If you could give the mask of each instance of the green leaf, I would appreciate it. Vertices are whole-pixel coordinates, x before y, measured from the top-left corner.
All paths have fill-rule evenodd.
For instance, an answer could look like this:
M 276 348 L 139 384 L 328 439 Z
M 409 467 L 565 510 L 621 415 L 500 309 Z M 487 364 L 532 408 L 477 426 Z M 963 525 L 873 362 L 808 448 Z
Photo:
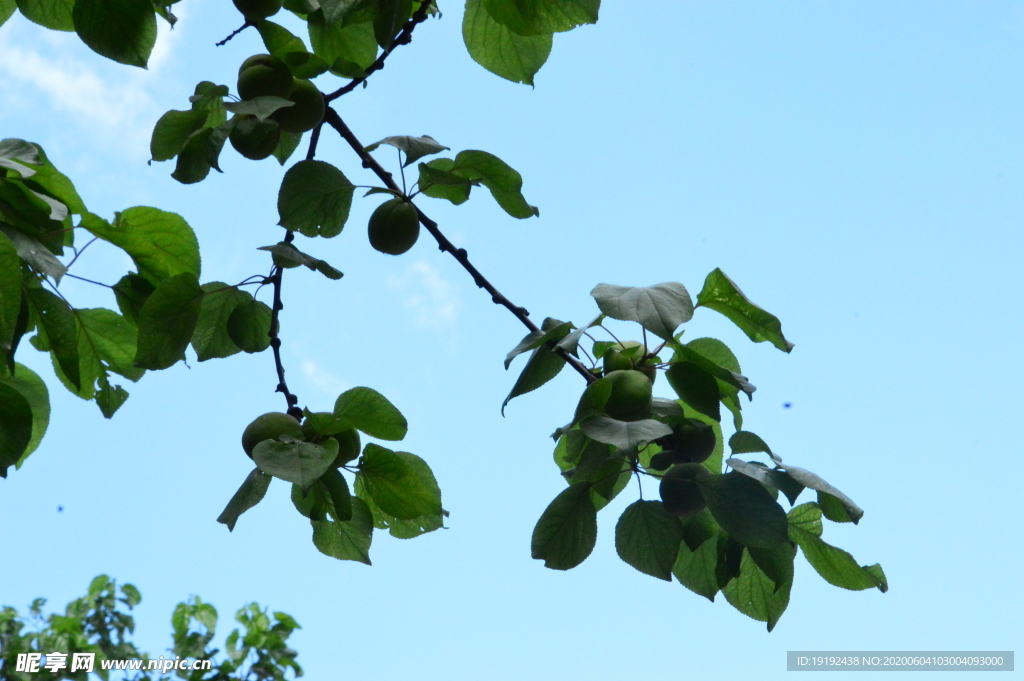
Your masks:
M 535 349 L 552 341 L 562 339 L 571 328 L 571 322 L 560 322 L 548 318 L 545 322 L 545 328 L 532 331 L 525 336 L 516 347 L 509 352 L 504 361 L 506 371 L 514 358 L 525 352 Z
M 821 509 L 813 502 L 808 502 L 792 508 L 787 516 L 789 525 L 797 527 L 816 536 L 821 536 L 823 529 Z
M 308 52 L 302 40 L 295 36 L 282 26 L 265 19 L 258 22 L 257 28 L 269 53 L 285 62 L 296 78 L 310 79 L 322 74 L 328 70 L 328 64 L 321 58 Z
M 815 474 L 799 467 L 784 465 L 786 473 L 797 482 L 820 493 L 824 493 L 835 498 L 840 504 L 830 503 L 831 500 L 826 499 L 827 511 L 823 504 L 822 508 L 827 518 L 836 522 L 852 522 L 856 525 L 865 513 L 861 508 L 842 492 Z M 822 498 L 819 493 L 819 505 Z
M 702 290 L 697 296 L 697 307 L 703 306 L 723 314 L 744 332 L 754 342 L 768 341 L 787 354 L 795 346 L 784 338 L 782 333 L 781 324 L 778 318 L 752 303 L 721 269 L 717 268 L 707 276 Z
M 884 593 L 888 588 L 888 584 L 880 565 L 860 566 L 850 553 L 826 543 L 813 533 L 791 523 L 789 529 L 790 538 L 799 545 L 805 557 L 815 570 L 830 584 L 850 590 L 863 590 L 871 588 L 877 588 Z
M 588 385 L 581 396 L 575 411 L 572 426 L 584 419 L 593 416 L 602 416 L 608 400 L 612 392 L 612 382 L 606 378 L 601 378 Z
M 19 469 L 29 455 L 36 450 L 48 427 L 50 414 L 50 406 L 48 390 L 45 383 L 34 371 L 19 363 L 15 363 L 13 373 L 3 376 L 3 369 L 0 369 L 0 384 L 9 386 L 19 392 L 27 401 L 30 407 L 32 419 L 31 436 L 20 457 L 15 460 L 14 465 Z M 4 458 L 0 455 L 0 467 Z
M 676 362 L 671 365 L 666 372 L 666 377 L 673 389 L 684 402 L 697 411 L 710 417 L 719 422 L 721 418 L 719 401 L 720 395 L 718 383 L 714 377 L 696 365 L 689 362 Z
M 599 314 L 588 323 L 578 328 L 557 343 L 556 347 L 560 348 L 573 355 L 578 357 L 578 343 L 589 328 L 600 325 L 605 318 L 605 314 Z
M 64 204 L 71 213 L 80 215 L 86 212 L 84 204 L 69 178 L 55 168 L 46 156 L 45 152 L 37 145 L 31 145 L 37 152 L 37 159 L 40 163 L 37 167 L 33 168 L 31 176 L 25 180 L 25 185 L 31 189 L 48 194 Z M 25 178 L 24 171 L 29 170 L 24 166 L 15 169 L 23 173 L 21 177 Z M 3 165 L 3 154 L 0 150 L 0 165 Z
M 672 362 L 690 362 L 714 377 L 719 383 L 723 399 L 727 395 L 736 395 L 738 391 L 743 391 L 750 399 L 756 389 L 744 376 L 717 362 L 690 346 L 693 344 L 681 345 L 672 342 L 674 350 Z M 697 339 L 700 340 L 713 341 L 716 339 Z
M 224 524 L 232 531 L 240 515 L 257 505 L 264 497 L 273 477 L 266 474 L 257 467 L 250 472 L 240 487 L 229 501 L 223 512 L 217 517 L 217 522 Z
M 472 187 L 475 183 L 450 171 L 454 168 L 454 160 L 445 158 L 431 160 L 427 165 L 420 162 L 418 183 L 422 193 L 433 198 L 448 200 L 455 205 L 460 205 L 468 200 Z
M 597 22 L 600 0 L 483 0 L 487 13 L 496 21 L 517 34 L 525 36 L 567 31 L 584 24 L 593 24 Z
M 229 339 L 238 347 L 247 353 L 257 353 L 266 350 L 270 345 L 271 341 L 270 334 L 273 316 L 272 309 L 263 302 L 253 299 L 241 302 L 230 314 L 227 321 L 227 331 Z
M 254 299 L 249 293 L 221 282 L 210 282 L 200 286 L 206 294 L 202 299 L 200 312 L 191 341 L 199 362 L 215 358 L 224 358 L 242 351 L 232 340 L 228 330 L 228 323 L 232 314 L 239 306 L 250 302 Z
M 730 458 L 725 463 L 738 472 L 754 479 L 770 488 L 783 492 L 792 505 L 805 487 L 794 480 L 780 469 L 770 469 L 759 462 L 748 462 L 740 459 Z
M 712 514 L 721 527 L 737 541 L 746 546 L 772 549 L 784 545 L 788 539 L 786 514 L 762 485 L 751 478 L 737 473 L 730 473 L 696 480 Z
M 352 519 L 344 522 L 320 521 L 311 521 L 313 528 L 313 543 L 321 553 L 342 560 L 351 560 L 370 565 L 371 563 L 368 552 L 372 541 L 373 523 L 370 511 L 362 499 L 352 498 Z
M 184 352 L 192 337 L 200 312 L 204 293 L 198 283 L 197 276 L 189 271 L 169 278 L 160 284 L 142 307 L 138 321 L 138 348 L 134 363 L 138 367 L 155 370 L 168 368 L 184 357 Z
M 371 511 L 375 527 L 379 529 L 388 529 L 392 536 L 402 539 L 413 538 L 443 527 L 443 519 L 447 512 L 442 509 L 441 513 L 424 515 L 409 519 L 399 519 L 381 510 L 366 489 L 362 478 L 357 476 L 355 487 L 357 496 L 364 500 Z M 440 500 L 441 492 L 429 467 L 421 457 L 405 452 L 394 452 L 413 468 L 422 483 Z
M 51 30 L 66 31 L 75 31 L 75 26 L 72 19 L 72 11 L 75 4 L 74 0 L 17 0 L 17 7 L 26 18 L 33 22 Z
M 368 152 L 373 152 L 383 144 L 389 145 L 405 152 L 405 161 L 402 167 L 406 167 L 423 157 L 439 153 L 444 150 L 448 151 L 449 147 L 442 145 L 428 135 L 417 137 L 405 135 L 401 136 L 390 136 L 368 146 L 364 150 Z
M 321 476 L 320 480 L 331 501 L 331 506 L 335 520 L 342 522 L 351 520 L 353 515 L 351 495 L 347 482 L 342 474 L 336 469 L 331 467 Z
M 628 506 L 620 517 L 615 529 L 615 542 L 617 553 L 623 561 L 642 572 L 666 581 L 671 581 L 672 569 L 676 561 L 683 538 L 683 531 L 679 519 L 665 511 L 661 502 L 639 500 Z
M 214 128 L 208 124 L 217 118 L 212 115 L 204 128 L 190 137 L 185 146 L 179 153 L 175 169 L 171 176 L 176 180 L 184 184 L 192 184 L 200 182 L 207 177 L 211 169 L 216 169 L 220 171 L 218 163 L 219 156 L 234 124 L 233 120 L 224 123 L 220 123 Z
M 305 265 L 308 269 L 320 272 L 332 280 L 340 279 L 343 274 L 324 261 L 313 257 L 300 251 L 289 243 L 281 242 L 275 245 L 262 247 L 258 249 L 270 252 L 276 256 L 275 261 L 281 259 L 287 262 L 286 266 Z
M 201 273 L 201 263 L 198 242 L 192 229 L 180 215 L 150 207 L 133 207 L 117 214 L 112 224 L 92 214 L 83 215 L 82 226 L 94 235 L 119 247 L 131 257 L 138 269 L 138 273 L 155 285 L 182 273 L 192 273 L 197 279 Z
M 187 111 L 171 110 L 162 115 L 155 125 L 151 138 L 150 147 L 152 161 L 166 161 L 176 156 L 180 153 L 191 136 L 203 127 L 206 122 L 210 112 L 203 109 L 192 109 Z
M 756 620 L 766 622 L 768 631 L 772 631 L 788 605 L 789 601 L 791 586 L 787 584 L 776 591 L 774 582 L 761 570 L 750 556 L 749 552 L 745 549 L 740 566 L 740 575 L 728 583 L 723 589 L 723 594 L 731 605 L 744 614 Z
M 440 495 L 435 482 L 426 479 L 404 458 L 394 451 L 370 443 L 366 445 L 360 460 L 357 478 L 377 506 L 386 513 L 400 520 L 409 520 L 423 516 L 440 515 L 441 511 Z
M 279 224 L 286 229 L 299 232 L 308 237 L 322 236 L 328 238 L 335 236 L 341 232 L 349 215 L 354 187 L 340 170 L 325 162 L 314 160 L 302 160 L 288 170 L 282 182 L 278 198 Z
M 854 522 L 854 518 L 847 510 L 843 501 L 834 495 L 821 491 L 816 492 L 818 506 L 820 506 L 824 516 L 834 522 L 843 523 Z
M 98 384 L 99 388 L 96 392 L 95 396 L 95 400 L 102 413 L 105 418 L 110 419 L 129 397 L 129 393 L 120 386 L 111 386 L 106 373 L 101 373 L 98 378 Z
M 638 322 L 646 329 L 666 340 L 671 340 L 678 326 L 690 320 L 693 315 L 693 304 L 685 287 L 677 283 L 663 283 L 648 287 L 628 287 L 605 284 L 598 284 L 591 292 L 602 312 L 613 319 Z
M 50 277 L 55 283 L 59 283 L 61 278 L 66 271 L 66 267 L 41 243 L 36 239 L 29 236 L 0 222 L 0 232 L 7 237 L 14 247 L 19 257 L 36 270 Z
M 260 121 L 264 121 L 272 116 L 277 111 L 294 105 L 294 101 L 274 96 L 259 96 L 248 100 L 224 103 L 224 109 L 236 115 L 253 115 Z
M 716 532 L 692 548 L 685 541 L 680 544 L 678 555 L 672 569 L 672 573 L 683 586 L 713 602 L 715 597 L 719 590 L 716 570 L 718 559 Z
M 672 427 L 652 419 L 648 419 L 629 422 L 615 420 L 607 417 L 596 416 L 587 418 L 581 421 L 580 426 L 585 434 L 596 441 L 612 445 L 621 450 L 634 450 L 661 437 L 672 433 Z
M 754 562 L 766 576 L 770 578 L 775 585 L 775 592 L 792 584 L 794 573 L 794 564 L 795 551 L 793 547 L 788 544 L 776 549 L 766 549 L 754 547 L 747 547 L 747 551 Z
M 309 15 L 307 19 L 310 40 L 314 53 L 330 66 L 334 74 L 346 77 L 350 75 L 338 71 L 338 62 L 355 64 L 360 70 L 366 69 L 375 61 L 378 48 L 372 23 L 367 22 L 346 24 L 339 22 L 330 25 L 325 21 L 323 11 L 316 11 Z
M 99 54 L 119 63 L 145 68 L 157 37 L 155 11 L 151 0 L 75 0 L 72 16 L 75 30 L 86 45 Z
M 77 389 L 81 389 L 82 383 L 79 362 L 78 331 L 74 313 L 66 302 L 52 293 L 40 288 L 26 288 L 25 293 L 34 317 L 41 338 L 72 385 Z
M 17 5 L 15 0 L 0 0 L 0 26 L 2 26 L 14 13 L 17 9 Z
M 21 305 L 22 295 L 22 284 L 21 261 L 14 245 L 6 235 L 0 232 L 0 351 L 6 352 L 10 350 L 14 336 Z
M 501 410 L 503 415 L 505 406 L 514 398 L 532 391 L 542 386 L 556 376 L 562 369 L 566 363 L 564 359 L 545 344 L 539 344 L 534 350 L 508 396 L 503 402 Z M 542 337 L 557 342 L 570 333 L 570 325 L 547 317 L 542 324 Z M 548 332 L 553 332 L 551 336 L 547 338 Z
M 745 453 L 756 453 L 763 452 L 768 454 L 777 463 L 781 463 L 781 458 L 776 456 L 765 442 L 760 437 L 753 433 L 748 431 L 738 431 L 731 436 L 729 440 L 729 445 L 733 455 Z
M 31 405 L 24 395 L 13 386 L 0 381 L 0 477 L 7 478 L 7 468 L 18 463 L 31 441 L 33 432 L 33 419 Z
M 449 172 L 486 186 L 502 209 L 512 216 L 521 219 L 539 216 L 539 209 L 527 203 L 522 193 L 522 178 L 520 174 L 496 156 L 487 152 L 474 150 L 465 150 L 457 155 Z
M 138 316 L 144 304 L 155 289 L 154 285 L 148 280 L 134 273 L 129 273 L 120 279 L 113 287 L 118 306 L 123 316 L 133 325 L 137 325 Z
M 545 566 L 552 569 L 569 570 L 583 562 L 593 550 L 597 535 L 597 512 L 590 494 L 590 484 L 571 485 L 554 498 L 542 514 L 533 531 L 531 549 L 532 558 L 545 561 Z
M 373 22 L 375 39 L 382 49 L 387 50 L 391 48 L 395 37 L 399 34 L 403 25 L 412 15 L 413 7 L 413 0 L 378 0 L 377 13 Z
M 336 400 L 333 413 L 338 419 L 346 424 L 345 428 L 355 428 L 373 437 L 384 440 L 398 441 L 404 438 L 408 429 L 407 421 L 398 409 L 377 391 L 367 387 L 356 387 L 342 393 Z
M 462 27 L 463 39 L 470 56 L 479 64 L 496 75 L 514 82 L 534 85 L 534 76 L 548 59 L 552 45 L 552 34 L 548 33 L 530 36 L 518 35 L 492 18 L 485 9 L 483 0 L 467 0 Z
M 279 142 L 273 153 L 274 156 L 283 167 L 301 142 L 303 136 L 302 133 L 293 133 L 282 130 Z
M 322 444 L 318 444 L 295 441 L 285 442 L 277 440 L 266 440 L 259 443 L 253 450 L 253 459 L 258 467 L 265 473 L 297 485 L 307 491 L 330 467 L 339 452 L 337 440 L 329 439 Z

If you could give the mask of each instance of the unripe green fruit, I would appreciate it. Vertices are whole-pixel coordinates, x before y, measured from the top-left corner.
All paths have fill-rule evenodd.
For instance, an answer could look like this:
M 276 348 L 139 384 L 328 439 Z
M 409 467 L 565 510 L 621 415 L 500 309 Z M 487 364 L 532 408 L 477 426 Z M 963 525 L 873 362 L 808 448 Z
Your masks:
M 260 160 L 268 157 L 272 154 L 279 144 L 281 132 L 279 125 L 273 120 L 267 120 L 261 121 L 253 115 L 241 115 L 235 117 L 235 122 L 229 137 L 232 147 L 245 157 L 254 160 Z
M 653 383 L 657 376 L 657 370 L 652 366 L 646 366 L 651 363 L 652 359 L 647 359 L 638 366 L 635 362 L 640 362 L 647 352 L 646 346 L 637 341 L 626 341 L 616 344 L 607 350 L 603 357 L 603 366 L 605 374 L 618 370 L 638 369 Z M 640 352 L 625 354 L 624 352 L 636 348 L 643 348 Z
M 649 468 L 658 471 L 663 471 L 672 466 L 675 461 L 675 453 L 670 450 L 657 453 L 651 457 Z
M 272 116 L 280 125 L 283 131 L 294 133 L 303 133 L 312 129 L 323 120 L 326 106 L 324 98 L 322 94 L 310 80 L 296 78 L 290 95 L 285 97 L 294 103 L 293 107 L 285 107 L 274 112 Z
M 664 474 L 660 486 L 660 495 L 666 511 L 681 518 L 688 518 L 697 514 L 706 507 L 706 502 L 696 481 L 708 478 L 713 474 L 700 464 L 692 463 L 676 464 Z
M 359 456 L 361 449 L 360 435 L 356 429 L 349 429 L 336 434 L 331 437 L 337 441 L 339 446 L 338 454 L 332 465 L 336 468 L 340 467 L 355 459 Z
M 233 0 L 235 7 L 249 20 L 253 22 L 270 17 L 280 11 L 283 5 L 283 0 Z
M 278 439 L 283 435 L 287 435 L 297 440 L 304 440 L 303 431 L 298 421 L 290 415 L 278 412 L 271 412 L 259 416 L 246 427 L 241 438 L 242 446 L 247 455 L 251 458 L 253 450 L 261 441 Z
M 650 416 L 652 404 L 652 385 L 649 379 L 640 371 L 632 370 L 620 370 L 611 372 L 605 377 L 612 382 L 612 392 L 605 406 L 605 413 L 611 418 L 623 421 L 633 421 L 645 419 Z
M 251 56 L 243 62 L 239 70 L 237 86 L 239 97 L 243 100 L 247 100 L 261 96 L 274 96 L 288 99 L 294 90 L 294 79 L 288 67 L 282 60 L 268 54 L 261 54 Z
M 716 444 L 716 439 L 713 428 L 704 422 L 694 419 L 688 419 L 685 423 L 676 427 L 673 433 L 673 442 L 677 461 L 700 463 L 707 460 L 714 451 Z
M 371 216 L 368 225 L 368 235 L 372 247 L 382 253 L 395 255 L 403 254 L 413 247 L 419 236 L 420 225 L 417 211 L 412 204 L 399 198 L 394 198 L 380 205 Z

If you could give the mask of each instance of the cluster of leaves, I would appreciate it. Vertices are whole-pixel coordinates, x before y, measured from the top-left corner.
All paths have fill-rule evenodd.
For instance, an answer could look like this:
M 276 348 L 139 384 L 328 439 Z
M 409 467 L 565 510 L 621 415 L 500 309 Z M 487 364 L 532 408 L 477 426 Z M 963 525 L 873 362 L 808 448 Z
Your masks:
M 0 678 L 4 681 L 29 681 L 39 675 L 16 671 L 18 654 L 33 653 L 45 655 L 55 652 L 67 654 L 69 661 L 74 653 L 95 654 L 93 674 L 107 681 L 111 675 L 104 662 L 142 659 L 142 670 L 124 673 L 124 677 L 137 681 L 160 678 L 163 672 L 146 670 L 148 662 L 157 658 L 139 650 L 130 639 L 135 627 L 132 609 L 141 602 L 141 593 L 131 584 L 119 585 L 105 574 L 93 579 L 86 595 L 68 604 L 64 614 L 43 615 L 44 599 L 35 599 L 24 617 L 14 607 L 4 606 L 0 613 Z M 281 612 L 269 614 L 254 602 L 240 609 L 234 617 L 245 629 L 235 629 L 227 636 L 224 655 L 210 645 L 215 633 L 218 616 L 215 607 L 194 596 L 189 601 L 177 604 L 172 616 L 172 645 L 168 659 L 211 660 L 211 669 L 176 670 L 176 677 L 190 681 L 225 681 L 255 678 L 283 681 L 290 670 L 293 678 L 302 676 L 302 670 L 295 660 L 297 653 L 287 646 L 287 639 L 299 626 L 291 616 Z M 85 670 L 71 671 L 69 663 L 64 669 L 46 673 L 46 678 L 85 681 L 89 675 Z
M 615 545 L 621 559 L 641 572 L 670 582 L 673 574 L 681 584 L 712 601 L 720 590 L 735 608 L 773 628 L 788 604 L 797 545 L 813 568 L 830 584 L 853 590 L 889 588 L 881 565 L 860 566 L 850 554 L 821 540 L 823 516 L 835 522 L 858 522 L 864 512 L 847 496 L 811 472 L 785 464 L 758 435 L 743 429 L 741 392 L 751 398 L 756 388 L 747 381 L 732 350 L 715 338 L 700 338 L 684 343 L 678 327 L 692 318 L 695 306 L 682 284 L 670 283 L 643 288 L 600 285 L 591 292 L 602 313 L 581 328 L 549 318 L 540 331 L 529 334 L 507 355 L 506 368 L 517 355 L 533 351 L 506 401 L 544 385 L 567 363 L 555 350 L 589 354 L 594 379 L 584 391 L 571 422 L 556 430 L 554 459 L 569 486 L 548 505 L 534 529 L 531 554 L 551 569 L 570 570 L 590 556 L 597 539 L 597 513 L 625 488 L 631 476 L 661 481 L 659 501 L 641 498 L 627 507 L 616 524 Z M 786 353 L 794 347 L 783 336 L 779 319 L 752 303 L 720 269 L 709 274 L 695 305 L 719 311 L 735 323 L 753 342 L 768 341 Z M 644 417 L 626 421 L 609 415 L 614 383 L 596 363 L 611 352 L 620 352 L 627 362 L 654 377 L 662 370 L 676 398 L 654 398 Z M 583 336 L 603 327 L 605 318 L 640 323 L 644 343 L 595 340 L 590 354 L 579 346 Z M 732 457 L 723 462 L 722 404 L 732 413 L 735 432 L 728 440 Z M 793 508 L 787 515 L 778 501 L 780 491 L 792 506 L 805 487 L 817 492 L 817 500 Z M 690 474 L 693 499 L 682 502 L 672 473 Z M 740 454 L 766 454 L 772 465 L 736 458 Z M 646 345 L 648 331 L 662 341 L 650 351 Z M 657 354 L 671 350 L 671 361 L 662 363 Z M 694 465 L 703 465 L 705 474 L 692 476 Z
M 369 550 L 374 529 L 387 529 L 393 537 L 408 539 L 442 528 L 447 511 L 441 508 L 441 491 L 428 464 L 420 457 L 407 452 L 394 451 L 373 443 L 366 444 L 357 463 L 350 464 L 347 456 L 339 457 L 339 445 L 334 436 L 354 430 L 381 440 L 401 441 L 407 433 L 407 421 L 398 409 L 380 393 L 368 387 L 357 387 L 342 393 L 337 399 L 332 412 L 304 412 L 303 440 L 286 435 L 262 441 L 255 446 L 251 456 L 256 464 L 217 520 L 232 530 L 241 514 L 258 504 L 264 497 L 272 479 L 276 477 L 292 484 L 291 497 L 295 507 L 312 524 L 314 545 L 324 554 L 342 560 L 353 560 L 370 565 Z M 355 474 L 352 488 L 341 471 Z

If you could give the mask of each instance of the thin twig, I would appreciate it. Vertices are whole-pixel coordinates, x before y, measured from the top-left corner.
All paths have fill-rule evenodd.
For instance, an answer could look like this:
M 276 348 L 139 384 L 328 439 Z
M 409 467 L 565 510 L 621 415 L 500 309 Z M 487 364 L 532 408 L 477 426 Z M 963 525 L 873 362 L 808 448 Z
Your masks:
M 115 287 L 109 285 L 82 277 L 69 273 L 65 272 L 64 276 L 70 277 L 74 279 L 80 280 L 85 282 L 101 286 L 112 289 Z
M 76 253 L 74 257 L 65 267 L 66 269 L 70 269 L 71 267 L 88 247 L 93 243 L 98 240 L 99 237 L 95 237 L 79 250 L 76 250 Z
M 315 156 L 323 124 L 323 120 L 314 127 L 312 132 L 306 158 L 306 160 L 313 160 Z
M 298 407 L 298 397 L 290 392 L 285 379 L 285 371 L 280 353 L 281 341 L 279 335 L 279 315 L 283 305 L 281 298 L 282 279 L 284 268 L 275 266 L 269 282 L 273 285 L 273 299 L 271 325 L 268 333 L 273 351 L 277 373 L 279 381 L 276 391 L 284 394 L 288 406 L 287 413 L 297 419 L 302 421 L 303 415 L 302 409 Z M 293 231 L 288 231 L 284 241 L 289 244 L 294 238 Z
M 428 230 L 438 243 L 440 250 L 451 254 L 473 278 L 476 285 L 489 293 L 493 302 L 506 308 L 525 326 L 531 331 L 540 331 L 539 327 L 529 318 L 529 313 L 525 308 L 515 305 L 481 274 L 469 260 L 466 249 L 458 248 L 439 230 L 438 224 L 416 207 L 421 224 Z M 363 167 L 372 170 L 387 187 L 395 191 L 400 191 L 391 173 L 387 172 L 363 146 L 333 108 L 327 106 L 324 121 L 334 128 L 361 158 Z M 556 347 L 556 341 L 549 341 L 548 346 L 586 379 L 589 383 L 598 380 L 584 364 L 562 348 Z
M 255 24 L 246 19 L 246 22 L 239 28 L 234 31 L 230 34 L 224 39 L 214 44 L 219 47 L 224 45 L 248 27 L 255 26 Z
M 395 38 L 389 48 L 383 51 L 381 55 L 365 70 L 365 75 L 353 80 L 338 90 L 324 97 L 328 103 L 350 92 L 366 81 L 371 74 L 383 68 L 386 60 L 397 47 L 411 42 L 413 32 L 416 26 L 426 20 L 432 1 L 424 0 L 418 9 L 404 25 L 402 31 Z

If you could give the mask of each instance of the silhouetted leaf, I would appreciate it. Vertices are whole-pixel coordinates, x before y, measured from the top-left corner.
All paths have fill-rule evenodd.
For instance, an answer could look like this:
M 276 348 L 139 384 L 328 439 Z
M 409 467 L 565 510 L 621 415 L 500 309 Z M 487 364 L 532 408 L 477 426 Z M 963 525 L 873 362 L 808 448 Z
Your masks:
M 596 542 L 597 530 L 596 510 L 591 497 L 589 484 L 571 485 L 564 490 L 548 505 L 535 526 L 531 542 L 531 554 L 534 559 L 544 560 L 546 568 L 568 570 L 582 563 L 591 553 Z
M 672 572 L 683 536 L 683 531 L 679 519 L 665 511 L 661 502 L 638 500 L 625 509 L 616 525 L 615 542 L 617 553 L 623 561 L 640 571 L 666 581 L 671 581 Z
M 494 20 L 488 13 L 482 0 L 466 0 L 462 29 L 464 42 L 471 57 L 484 68 L 501 77 L 516 82 L 534 85 L 533 78 L 546 61 L 552 46 L 552 36 L 550 32 L 529 36 L 520 35 Z
M 255 506 L 263 499 L 273 477 L 266 474 L 257 467 L 250 472 L 240 487 L 232 497 L 223 511 L 217 519 L 217 522 L 224 524 L 232 531 L 240 515 Z
M 693 304 L 685 287 L 677 283 L 663 283 L 648 287 L 628 287 L 605 284 L 598 284 L 591 292 L 602 312 L 613 319 L 638 322 L 649 331 L 666 340 L 671 340 L 679 325 L 691 319 L 693 315 Z

